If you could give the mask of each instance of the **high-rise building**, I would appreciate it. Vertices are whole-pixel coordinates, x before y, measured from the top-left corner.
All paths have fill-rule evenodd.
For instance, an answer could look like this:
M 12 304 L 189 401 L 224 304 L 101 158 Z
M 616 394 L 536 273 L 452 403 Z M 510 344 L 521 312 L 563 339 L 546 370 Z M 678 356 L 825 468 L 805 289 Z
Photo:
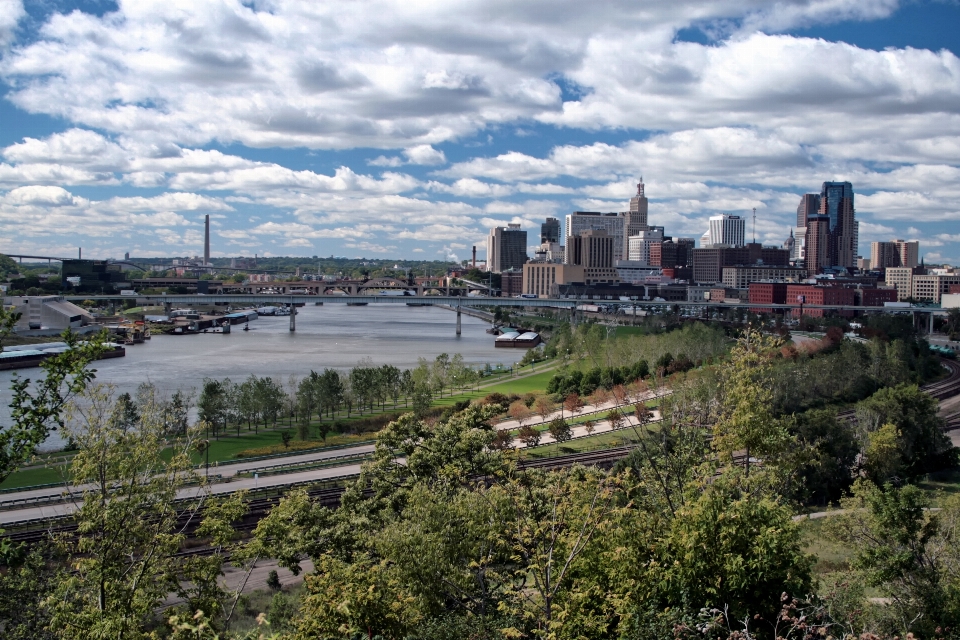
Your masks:
M 541 226 L 540 240 L 541 244 L 548 243 L 560 243 L 561 233 L 561 224 L 558 218 L 548 217 Z
M 919 241 L 906 241 L 898 239 L 887 242 L 871 242 L 871 268 L 876 269 L 881 269 L 903 267 L 912 268 L 919 265 Z
M 830 232 L 830 221 L 828 216 L 823 215 L 808 217 L 806 230 L 805 265 L 809 275 L 816 275 L 825 267 L 833 266 L 835 262 L 835 253 Z
M 568 237 L 565 252 L 565 264 L 584 267 L 584 279 L 593 282 L 607 283 L 619 281 L 614 265 L 618 259 L 616 257 L 617 240 L 602 229 L 588 229 L 573 237 Z
M 858 227 L 855 219 L 854 198 L 853 186 L 850 182 L 823 182 L 820 198 L 820 214 L 829 217 L 829 225 L 830 243 L 832 247 L 832 262 L 824 266 L 854 267 L 857 253 Z
M 626 218 L 618 213 L 580 212 L 575 212 L 566 216 L 566 254 L 570 254 L 569 245 L 571 239 L 589 230 L 603 230 L 613 239 L 615 260 L 624 259 L 624 225 Z
M 628 260 L 633 261 L 640 262 L 650 266 L 660 266 L 662 255 L 661 245 L 664 239 L 662 228 L 644 230 L 628 237 Z M 656 246 L 656 250 L 652 249 Z
M 528 258 L 527 253 L 527 232 L 521 229 L 519 224 L 510 224 L 506 227 L 496 227 L 490 230 L 487 240 L 487 269 L 494 273 L 500 273 L 512 269 L 520 270 Z
M 683 238 L 667 239 L 665 238 L 661 247 L 661 257 L 660 266 L 664 268 L 675 268 L 692 266 L 693 254 L 693 250 L 695 247 L 695 240 L 692 238 Z
M 811 216 L 818 215 L 820 208 L 820 195 L 811 193 L 801 196 L 801 200 L 797 210 L 797 227 L 806 227 L 806 220 Z
M 919 264 L 919 241 L 906 241 L 898 239 L 893 242 L 896 246 L 900 261 L 900 266 L 909 267 L 917 267 Z
M 900 264 L 900 257 L 898 248 L 894 242 L 871 242 L 871 252 L 870 263 L 872 268 L 877 269 L 881 269 L 901 267 L 906 265 Z
M 702 248 L 707 248 L 721 245 L 732 247 L 742 247 L 745 243 L 745 220 L 739 216 L 724 214 L 720 214 L 715 216 L 711 216 L 709 220 L 709 245 L 701 242 Z
M 622 257 L 629 255 L 629 238 L 638 234 L 648 228 L 648 201 L 645 195 L 645 186 L 642 177 L 637 185 L 637 195 L 631 198 L 628 211 L 623 212 L 624 222 L 624 232 L 623 237 L 624 245 L 621 252 Z
M 806 254 L 806 226 L 802 227 L 798 227 L 792 230 L 793 236 L 795 241 L 791 260 L 797 261 L 801 261 L 805 260 Z

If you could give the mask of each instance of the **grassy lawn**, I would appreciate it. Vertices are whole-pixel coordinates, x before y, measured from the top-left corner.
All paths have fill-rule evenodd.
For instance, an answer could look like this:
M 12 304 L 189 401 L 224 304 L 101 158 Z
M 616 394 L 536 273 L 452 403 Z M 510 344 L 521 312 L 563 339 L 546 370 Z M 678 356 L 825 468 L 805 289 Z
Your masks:
M 530 458 L 541 458 L 554 457 L 567 454 L 590 451 L 627 445 L 637 441 L 632 430 L 620 430 L 613 432 L 607 432 L 600 434 L 571 440 L 565 443 L 553 443 L 535 448 L 528 451 L 524 450 L 523 455 Z
M 928 475 L 926 479 L 916 484 L 925 491 L 950 495 L 960 493 L 960 469 L 952 469 L 935 473 Z M 936 502 L 936 494 L 932 497 Z
M 854 554 L 854 550 L 850 548 L 832 540 L 824 534 L 824 527 L 827 522 L 827 517 L 813 520 L 806 519 L 799 522 L 805 552 L 815 555 L 817 559 L 813 568 L 814 576 L 824 576 L 831 573 L 848 571 L 850 561 Z
M 514 393 L 520 395 L 532 392 L 544 392 L 549 381 L 555 373 L 554 369 L 529 376 L 525 378 L 509 380 L 493 385 L 482 390 L 485 395 L 496 392 L 507 394 Z
M 5 479 L 0 485 L 0 489 L 8 489 L 33 486 L 54 483 L 58 483 L 62 481 L 60 470 L 52 467 L 39 467 L 15 472 Z

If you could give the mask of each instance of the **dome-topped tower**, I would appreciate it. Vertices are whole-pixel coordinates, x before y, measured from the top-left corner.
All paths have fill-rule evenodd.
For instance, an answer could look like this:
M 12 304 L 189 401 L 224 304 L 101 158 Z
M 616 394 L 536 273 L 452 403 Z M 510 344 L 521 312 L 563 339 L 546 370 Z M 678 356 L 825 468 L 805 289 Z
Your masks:
M 792 260 L 795 249 L 795 239 L 793 234 L 793 230 L 791 227 L 790 231 L 789 236 L 783 244 L 783 248 L 789 252 L 788 254 Z

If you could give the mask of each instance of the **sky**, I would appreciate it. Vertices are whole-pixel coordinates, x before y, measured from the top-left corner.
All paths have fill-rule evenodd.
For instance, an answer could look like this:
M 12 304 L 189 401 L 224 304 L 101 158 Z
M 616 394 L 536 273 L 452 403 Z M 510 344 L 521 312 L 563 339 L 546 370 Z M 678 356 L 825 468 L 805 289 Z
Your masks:
M 0 252 L 83 257 L 178 256 L 202 254 L 204 215 L 211 215 L 213 256 L 280 255 L 442 259 L 466 259 L 475 244 L 482 259 L 489 227 L 520 223 L 534 246 L 543 218 L 577 211 L 623 211 L 642 175 L 650 202 L 649 222 L 677 237 L 701 237 L 712 214 L 747 215 L 750 238 L 755 207 L 757 241 L 780 245 L 789 234 L 801 193 L 818 192 L 823 181 L 848 180 L 854 185 L 861 254 L 869 257 L 870 241 L 916 239 L 926 263 L 960 264 L 960 0 L 353 0 L 190 0 L 0 0 Z

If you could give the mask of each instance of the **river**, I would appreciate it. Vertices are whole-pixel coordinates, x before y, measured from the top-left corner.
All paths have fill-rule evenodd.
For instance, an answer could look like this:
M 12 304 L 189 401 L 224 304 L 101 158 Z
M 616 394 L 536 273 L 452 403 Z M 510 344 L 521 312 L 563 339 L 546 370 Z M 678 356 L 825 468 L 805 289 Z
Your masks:
M 242 331 L 242 325 L 235 325 L 230 334 L 203 334 L 180 336 L 156 336 L 144 344 L 127 346 L 125 357 L 94 362 L 97 380 L 115 385 L 118 391 L 133 393 L 141 382 L 149 381 L 168 395 L 179 389 L 199 388 L 204 377 L 229 378 L 238 382 L 250 375 L 274 377 L 285 383 L 291 374 L 302 378 L 312 370 L 331 368 L 346 370 L 368 358 L 374 365 L 391 364 L 403 369 L 415 367 L 420 356 L 431 360 L 441 353 L 461 354 L 466 364 L 480 367 L 487 363 L 493 366 L 515 362 L 523 356 L 523 350 L 495 349 L 493 336 L 484 332 L 489 323 L 462 314 L 462 336 L 455 336 L 456 313 L 433 307 L 409 307 L 399 304 L 372 304 L 361 307 L 349 307 L 343 304 L 314 305 L 308 302 L 297 314 L 295 332 L 289 332 L 289 317 L 261 317 L 249 323 L 250 331 Z M 1 371 L 0 376 L 0 400 L 4 409 L 9 403 L 12 371 Z M 35 377 L 40 369 L 19 370 L 23 377 Z M 5 408 L 0 421 L 9 422 L 8 412 Z

